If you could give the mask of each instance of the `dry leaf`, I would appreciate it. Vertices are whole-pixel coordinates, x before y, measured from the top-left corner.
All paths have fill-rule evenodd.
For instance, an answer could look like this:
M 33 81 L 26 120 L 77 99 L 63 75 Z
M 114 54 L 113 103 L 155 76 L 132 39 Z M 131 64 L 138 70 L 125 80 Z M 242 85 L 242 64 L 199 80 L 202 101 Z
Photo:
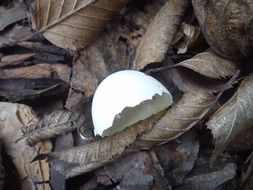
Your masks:
M 3 8 L 5 7 L 0 6 L 0 13 L 1 17 L 0 22 L 0 31 L 4 30 L 7 26 L 25 18 L 26 18 L 26 9 L 24 4 L 20 2 L 16 1 L 18 2 L 15 2 L 13 7 L 9 9 Z M 14 13 L 16 14 L 13 14 Z
M 163 74 L 165 77 L 171 79 L 173 82 L 181 91 L 186 92 L 191 91 L 196 92 L 201 91 L 205 93 L 208 92 L 212 93 L 221 91 L 225 88 L 229 88 L 227 84 L 228 80 L 226 79 L 217 79 L 203 76 L 203 75 L 197 73 L 192 70 L 182 67 L 177 67 L 174 69 L 170 70 Z
M 253 108 L 252 110 L 253 102 L 252 100 L 253 96 L 253 74 L 250 74 L 241 84 L 239 88 L 232 98 L 226 103 L 216 112 L 214 114 L 210 119 L 207 124 L 208 128 L 211 129 L 215 140 L 215 150 L 213 154 L 213 159 L 215 159 L 218 155 L 220 153 L 232 142 L 237 135 L 248 129 L 252 127 L 253 115 Z
M 25 61 L 26 60 L 30 59 L 34 54 L 35 53 L 26 53 L 22 54 L 17 54 L 4 56 L 0 58 L 0 67 L 11 66 L 17 65 Z
M 95 40 L 103 29 L 106 23 L 108 23 L 120 10 L 128 1 L 126 0 L 84 0 L 66 1 L 60 0 L 48 1 L 36 0 L 35 9 L 33 17 L 33 23 L 40 33 L 43 33 L 44 37 L 50 41 L 54 44 L 63 48 L 67 48 L 74 49 L 84 47 L 88 45 Z
M 10 69 L 2 69 L 0 72 L 1 74 L 0 79 L 18 79 L 16 78 L 31 79 L 49 78 L 56 79 L 60 79 L 68 83 L 69 83 L 70 79 L 71 70 L 69 69 L 71 68 L 66 65 L 62 64 L 56 64 L 37 64 L 36 65 L 23 67 Z
M 157 14 L 151 23 L 146 32 L 137 50 L 135 59 L 133 65 L 135 69 L 141 70 L 146 66 L 151 63 L 157 62 L 161 62 L 166 54 L 167 50 L 173 41 L 173 39 L 181 23 L 182 18 L 189 4 L 189 0 L 179 0 L 175 1 L 167 1 L 165 5 L 162 8 Z
M 20 79 L 0 80 L 0 96 L 6 98 L 4 99 L 10 100 L 13 102 L 30 99 L 35 99 L 40 97 L 44 97 L 58 95 L 63 95 L 68 89 L 68 85 L 62 81 L 49 79 L 40 79 L 36 80 L 22 79 L 18 78 Z
M 132 148 L 144 149 L 148 148 L 148 149 L 155 145 L 163 144 L 176 138 L 186 132 L 204 117 L 211 108 L 215 104 L 216 100 L 214 96 L 210 94 L 206 93 L 198 93 L 188 92 L 183 96 L 179 102 L 170 108 L 167 112 L 155 125 L 152 130 L 142 134 L 134 144 Z
M 184 40 L 177 45 L 176 45 L 178 50 L 177 51 L 178 54 L 183 54 L 187 52 L 188 48 L 199 36 L 201 31 L 200 28 L 192 25 L 190 25 L 186 23 L 182 23 L 181 28 L 182 31 L 184 35 L 183 39 Z
M 50 153 L 46 155 L 40 155 L 35 159 L 42 159 L 46 156 L 51 162 L 51 166 L 67 177 L 75 176 L 93 170 L 106 164 L 113 161 L 121 156 L 124 152 L 136 139 L 140 135 L 145 131 L 152 128 L 157 119 L 161 117 L 161 113 L 155 115 L 148 119 L 140 122 L 128 128 L 127 129 L 112 136 L 106 137 L 90 143 L 67 150 L 63 151 Z
M 253 32 L 252 28 L 253 24 L 251 15 L 253 14 L 253 5 L 252 1 L 228 0 L 192 0 L 193 7 L 200 24 L 203 33 L 207 41 L 213 50 L 219 55 L 223 57 L 230 58 L 239 58 L 248 57 L 252 56 L 253 38 Z
M 47 155 L 38 156 L 37 159 L 42 159 L 46 156 L 52 162 L 52 166 L 56 168 L 67 177 L 78 175 L 82 173 L 87 172 L 102 166 L 116 159 L 125 153 L 135 151 L 141 149 L 149 149 L 155 145 L 164 143 L 174 139 L 188 130 L 201 119 L 209 110 L 215 102 L 215 97 L 209 94 L 199 93 L 198 94 L 192 93 L 188 93 L 174 106 L 157 122 L 158 119 L 162 113 L 155 115 L 148 119 L 140 122 L 114 135 L 92 142 L 88 144 L 64 151 L 51 153 Z
M 30 190 L 34 189 L 43 190 L 47 190 L 51 189 L 49 184 L 45 183 L 35 184 L 37 182 L 43 182 L 49 180 L 49 168 L 48 164 L 44 161 L 38 161 L 31 163 L 32 159 L 39 153 L 48 153 L 51 149 L 51 143 L 47 142 L 41 143 L 34 147 L 30 147 L 26 144 L 24 140 L 15 143 L 16 139 L 22 136 L 22 128 L 25 128 L 31 125 L 35 125 L 38 120 L 35 115 L 32 114 L 32 110 L 27 106 L 20 104 L 16 104 L 1 102 L 0 105 L 0 134 L 7 152 L 10 156 L 14 164 L 17 169 L 21 182 L 22 190 Z
M 24 131 L 24 135 L 21 139 L 25 138 L 26 138 L 27 143 L 30 145 L 34 145 L 38 143 L 38 142 L 46 139 L 55 137 L 58 135 L 72 131 L 76 129 L 81 126 L 85 122 L 85 118 L 84 118 L 78 114 L 67 110 L 57 110 L 59 111 L 55 111 L 50 114 L 46 115 L 37 125 L 31 126 L 26 128 L 26 131 Z M 17 141 L 21 140 L 19 139 Z
M 197 55 L 190 59 L 188 59 L 176 65 L 176 67 L 182 67 L 190 69 L 206 77 L 214 78 L 217 79 L 229 77 L 233 76 L 236 72 L 238 68 L 238 64 L 237 63 L 227 59 L 224 59 L 216 55 L 211 51 L 201 53 Z
M 0 48 L 7 46 L 9 46 L 14 42 L 27 36 L 31 35 L 32 33 L 29 27 L 26 27 L 20 26 L 16 24 L 14 26 L 7 29 L 3 32 L 0 33 Z

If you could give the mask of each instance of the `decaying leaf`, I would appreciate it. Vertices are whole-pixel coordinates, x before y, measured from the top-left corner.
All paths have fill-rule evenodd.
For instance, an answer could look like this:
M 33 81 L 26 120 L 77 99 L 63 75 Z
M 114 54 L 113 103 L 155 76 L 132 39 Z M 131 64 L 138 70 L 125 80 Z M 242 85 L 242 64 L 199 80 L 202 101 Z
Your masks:
M 23 38 L 32 34 L 32 33 L 29 27 L 26 27 L 20 26 L 16 24 L 16 25 L 7 29 L 3 32 L 0 33 L 0 46 L 1 48 L 7 46 L 8 46 L 13 43 L 13 42 Z
M 207 124 L 208 128 L 211 129 L 215 140 L 215 150 L 213 154 L 213 159 L 215 159 L 218 155 L 220 153 L 226 148 L 237 135 L 248 129 L 252 127 L 253 115 L 253 108 L 252 110 L 253 102 L 252 100 L 253 96 L 253 74 L 251 74 L 240 84 L 239 88 L 232 98 L 226 103 L 216 112 L 214 114 L 210 119 Z
M 0 58 L 0 67 L 9 66 L 11 66 L 19 64 L 26 60 L 30 59 L 34 54 L 35 53 L 26 53 L 22 54 L 17 54 L 4 56 Z
M 116 159 L 121 156 L 124 152 L 136 139 L 140 135 L 145 131 L 153 127 L 154 123 L 161 117 L 161 113 L 155 115 L 148 119 L 140 122 L 112 136 L 106 137 L 90 143 L 70 149 L 63 151 L 50 153 L 46 155 L 40 155 L 35 159 L 42 159 L 46 156 L 51 162 L 51 166 L 67 177 L 70 177 L 78 175 L 82 173 L 87 172 L 102 166 Z
M 120 10 L 128 1 L 126 0 L 87 0 L 65 1 L 59 0 L 49 1 L 36 0 L 35 8 L 33 18 L 33 23 L 36 28 L 41 33 L 43 33 L 44 37 L 50 41 L 54 44 L 63 48 L 67 48 L 74 49 L 87 46 L 96 39 L 103 28 Z
M 163 144 L 176 138 L 186 132 L 204 117 L 214 104 L 216 101 L 214 96 L 210 94 L 206 93 L 198 93 L 188 92 L 183 96 L 179 102 L 170 108 L 167 112 L 155 125 L 152 130 L 144 133 L 140 136 L 134 144 L 133 147 L 138 147 L 138 149 L 143 149 L 148 148 L 148 149 L 155 145 Z
M 228 87 L 227 83 L 229 79 L 221 79 L 223 78 L 218 79 L 214 78 L 206 77 L 190 69 L 182 67 L 177 67 L 174 69 L 170 70 L 163 74 L 165 77 L 171 79 L 176 86 L 182 91 L 184 92 L 193 91 L 198 92 L 196 91 L 201 91 L 205 93 L 208 92 L 212 93 L 221 91 L 223 89 Z
M 176 65 L 176 67 L 182 67 L 190 69 L 206 77 L 214 78 L 217 79 L 229 77 L 233 76 L 236 72 L 238 68 L 238 64 L 237 63 L 227 59 L 224 59 L 216 55 L 211 51 L 201 53 L 197 55 L 190 59 L 188 59 Z
M 62 81 L 49 79 L 33 79 L 35 80 L 23 79 L 19 78 L 19 79 L 0 80 L 0 96 L 5 98 L 5 99 L 13 101 L 11 102 L 21 101 L 19 100 L 33 99 L 41 97 L 45 97 L 57 95 L 61 95 L 62 94 L 68 90 L 68 85 Z
M 155 152 L 164 172 L 164 174 L 168 179 L 168 180 L 173 187 L 177 186 L 182 184 L 186 176 L 190 173 L 194 166 L 199 153 L 199 149 L 200 147 L 199 143 L 199 139 L 195 130 L 191 130 L 189 131 L 178 138 L 172 141 L 160 146 L 158 146 L 153 149 Z
M 253 23 L 252 21 L 253 5 L 252 1 L 244 0 L 203 0 L 192 0 L 193 7 L 200 24 L 203 33 L 207 41 L 213 50 L 219 55 L 223 57 L 230 58 L 239 58 L 248 57 L 252 56 L 253 39 L 252 37 L 253 32 L 252 28 Z
M 0 72 L 1 74 L 0 79 L 18 79 L 16 78 L 31 79 L 49 78 L 56 79 L 60 79 L 68 83 L 69 83 L 70 79 L 71 70 L 70 69 L 67 65 L 61 64 L 36 64 L 36 65 L 24 67 L 15 68 L 11 69 L 2 69 Z
M 85 118 L 78 114 L 67 110 L 57 110 L 47 115 L 39 122 L 36 125 L 27 127 L 23 137 L 20 139 L 26 138 L 27 143 L 30 145 L 34 145 L 38 143 L 39 141 L 54 137 L 58 135 L 72 131 L 84 124 Z M 17 140 L 18 141 L 21 139 Z
M 167 1 L 165 5 L 162 8 L 157 14 L 151 23 L 146 32 L 137 50 L 135 59 L 133 65 L 134 68 L 138 70 L 142 69 L 146 66 L 151 63 L 157 62 L 161 62 L 164 58 L 169 46 L 172 45 L 173 39 L 181 23 L 182 18 L 189 4 L 189 0 L 178 0 L 176 1 Z
M 26 9 L 23 3 L 16 1 L 18 2 L 15 2 L 13 7 L 9 9 L 3 8 L 5 7 L 0 6 L 0 13 L 1 17 L 0 22 L 0 31 L 4 30 L 7 26 L 25 18 L 26 18 Z M 16 14 L 13 14 L 14 13 Z
M 186 23 L 182 23 L 181 28 L 182 31 L 184 35 L 183 39 L 184 40 L 178 43 L 180 44 L 176 45 L 178 50 L 177 51 L 178 54 L 182 54 L 186 53 L 189 47 L 199 36 L 201 31 L 199 27 L 191 25 Z
M 139 190 L 139 189 L 146 190 L 150 190 L 154 189 L 155 181 L 156 179 L 152 175 L 151 171 L 153 170 L 154 172 L 154 166 L 150 157 L 148 153 L 146 152 L 138 152 L 138 153 L 127 155 L 116 162 L 112 163 L 105 167 L 105 171 L 110 177 L 113 181 L 114 183 L 118 183 L 118 185 L 117 185 L 120 189 L 124 189 Z
M 0 134 L 7 152 L 10 156 L 14 164 L 17 169 L 21 182 L 22 190 L 38 189 L 39 190 L 47 190 L 51 189 L 48 183 L 43 183 L 35 184 L 38 182 L 45 182 L 49 180 L 49 168 L 48 163 L 42 161 L 38 161 L 31 163 L 32 160 L 37 154 L 50 152 L 51 148 L 51 144 L 48 140 L 48 142 L 41 143 L 34 147 L 30 147 L 26 144 L 24 140 L 15 143 L 16 139 L 22 136 L 22 129 L 35 124 L 39 121 L 38 120 L 35 115 L 32 114 L 32 110 L 27 106 L 20 104 L 16 104 L 1 102 L 0 105 Z
M 190 175 L 185 178 L 183 185 L 178 187 L 174 189 L 179 190 L 204 190 L 202 189 L 209 190 L 222 190 L 227 188 L 220 188 L 220 186 L 232 179 L 236 176 L 236 173 L 237 167 L 235 163 L 231 161 L 227 161 L 225 157 L 221 160 L 217 161 L 214 166 L 210 169 L 209 158 L 207 158 L 200 157 L 197 161 L 194 168 L 190 174 Z M 238 187 L 234 189 L 233 186 L 230 185 L 228 189 L 231 190 L 239 189 Z

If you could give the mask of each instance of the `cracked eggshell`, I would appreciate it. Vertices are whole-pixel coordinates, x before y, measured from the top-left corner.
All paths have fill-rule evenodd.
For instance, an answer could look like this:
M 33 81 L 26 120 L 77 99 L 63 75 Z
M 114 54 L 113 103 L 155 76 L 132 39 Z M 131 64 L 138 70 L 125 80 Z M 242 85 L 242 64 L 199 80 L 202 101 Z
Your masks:
M 172 97 L 169 91 L 156 79 L 141 72 L 132 70 L 124 70 L 112 74 L 103 80 L 98 87 L 94 95 L 92 103 L 92 118 L 94 126 L 94 133 L 103 136 L 108 136 L 120 131 L 127 127 L 132 125 L 153 115 L 169 107 L 172 103 Z

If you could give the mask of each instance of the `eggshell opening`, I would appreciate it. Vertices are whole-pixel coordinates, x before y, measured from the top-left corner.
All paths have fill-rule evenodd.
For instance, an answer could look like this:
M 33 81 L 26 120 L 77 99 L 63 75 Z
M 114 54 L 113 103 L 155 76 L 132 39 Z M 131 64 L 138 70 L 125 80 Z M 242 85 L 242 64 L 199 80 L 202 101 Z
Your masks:
M 92 118 L 94 126 L 94 133 L 102 136 L 106 136 L 111 135 L 124 129 L 125 128 L 134 124 L 141 120 L 143 120 L 169 107 L 172 103 L 172 97 L 168 90 L 158 81 L 152 77 L 138 71 L 128 70 L 124 70 L 112 74 L 102 81 L 98 87 L 94 95 L 92 103 Z

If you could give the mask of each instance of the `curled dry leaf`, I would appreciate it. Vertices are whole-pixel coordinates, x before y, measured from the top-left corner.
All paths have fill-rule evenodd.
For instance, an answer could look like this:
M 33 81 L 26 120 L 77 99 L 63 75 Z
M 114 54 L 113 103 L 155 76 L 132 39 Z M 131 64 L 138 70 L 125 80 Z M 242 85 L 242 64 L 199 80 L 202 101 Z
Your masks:
M 35 115 L 32 114 L 32 110 L 27 106 L 19 104 L 15 104 L 2 102 L 0 104 L 0 134 L 7 152 L 10 156 L 18 172 L 19 176 L 21 180 L 21 188 L 24 190 L 30 189 L 47 190 L 51 189 L 48 183 L 43 183 L 35 184 L 38 182 L 45 182 L 49 180 L 49 168 L 48 164 L 44 161 L 38 161 L 31 163 L 32 159 L 39 153 L 48 153 L 51 149 L 51 143 L 47 142 L 41 143 L 33 147 L 28 146 L 24 141 L 15 142 L 16 139 L 22 136 L 22 128 L 25 128 L 31 125 L 35 125 L 38 120 Z
M 20 139 L 26 138 L 27 143 L 30 145 L 34 145 L 38 143 L 39 141 L 54 137 L 58 135 L 72 131 L 83 125 L 83 124 L 85 120 L 82 116 L 76 113 L 66 110 L 57 110 L 59 111 L 55 111 L 50 114 L 46 115 L 37 125 L 27 127 L 23 137 Z
M 120 10 L 128 1 L 126 0 L 81 0 L 69 1 L 59 0 L 49 1 L 36 0 L 35 8 L 33 16 L 33 23 L 36 28 L 41 33 L 43 33 L 44 37 L 50 41 L 54 44 L 63 48 L 67 48 L 74 49 L 84 47 L 88 45 L 96 39 L 103 28 Z
M 253 115 L 253 108 L 252 110 L 253 102 L 252 100 L 253 96 L 253 74 L 251 74 L 240 84 L 239 88 L 233 97 L 226 103 L 216 112 L 214 114 L 210 119 L 207 124 L 208 128 L 212 130 L 212 133 L 215 139 L 215 150 L 213 154 L 213 159 L 215 159 L 218 155 L 220 153 L 232 142 L 237 135 L 248 129 L 252 127 Z
M 190 59 L 184 61 L 176 65 L 176 67 L 182 67 L 190 69 L 206 77 L 214 78 L 217 79 L 229 77 L 233 76 L 236 72 L 238 68 L 238 65 L 234 62 L 230 60 L 221 58 L 210 51 L 202 53 L 201 53 L 197 55 Z
M 166 53 L 170 45 L 172 45 L 173 39 L 181 23 L 182 18 L 189 4 L 189 0 L 179 0 L 173 1 L 169 0 L 162 8 L 157 14 L 151 23 L 146 32 L 137 50 L 135 59 L 133 65 L 134 68 L 139 70 L 144 68 L 146 66 L 151 63 L 157 62 L 161 62 L 163 60 Z
M 116 159 L 125 153 L 135 151 L 141 149 L 148 149 L 158 144 L 164 143 L 174 139 L 188 130 L 202 118 L 209 110 L 215 102 L 215 97 L 209 94 L 198 93 L 198 94 L 189 92 L 161 118 L 161 113 L 157 114 L 128 128 L 123 131 L 111 136 L 92 142 L 88 144 L 64 151 L 51 153 L 39 156 L 35 159 L 42 159 L 46 157 L 52 162 L 52 166 L 56 168 L 67 177 L 78 175 L 82 173 L 87 172 L 102 166 Z
M 181 28 L 181 30 L 184 35 L 183 40 L 177 45 L 176 45 L 178 50 L 177 51 L 178 54 L 183 54 L 187 52 L 189 46 L 199 37 L 201 30 L 199 27 L 187 24 L 188 23 L 182 23 Z
M 252 56 L 253 42 L 253 24 L 252 20 L 253 8 L 253 2 L 246 0 L 192 0 L 193 7 L 202 29 L 204 35 L 207 41 L 213 50 L 219 55 L 223 57 L 232 58 L 239 58 Z

